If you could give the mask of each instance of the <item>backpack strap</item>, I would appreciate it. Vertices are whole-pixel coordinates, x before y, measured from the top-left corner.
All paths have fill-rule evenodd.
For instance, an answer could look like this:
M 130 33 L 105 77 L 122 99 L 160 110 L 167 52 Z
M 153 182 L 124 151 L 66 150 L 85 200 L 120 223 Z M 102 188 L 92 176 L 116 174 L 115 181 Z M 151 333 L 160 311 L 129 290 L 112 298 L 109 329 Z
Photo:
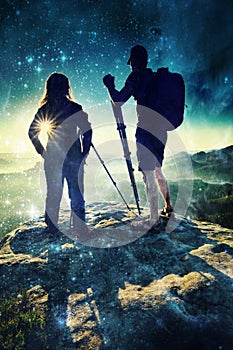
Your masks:
M 140 88 L 136 98 L 139 103 L 139 104 L 147 106 L 147 102 L 149 90 L 150 90 L 149 88 L 151 84 L 152 81 L 154 80 L 155 76 L 156 73 L 151 71 L 152 74 L 145 76 L 145 74 L 140 73 L 139 77 L 138 78 L 140 86 Z

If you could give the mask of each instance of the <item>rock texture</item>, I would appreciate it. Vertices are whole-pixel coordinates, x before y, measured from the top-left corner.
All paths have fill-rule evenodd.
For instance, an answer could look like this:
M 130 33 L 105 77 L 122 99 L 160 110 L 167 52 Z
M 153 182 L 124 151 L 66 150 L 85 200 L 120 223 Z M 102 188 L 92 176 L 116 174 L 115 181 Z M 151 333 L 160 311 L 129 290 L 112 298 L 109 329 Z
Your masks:
M 45 308 L 49 349 L 97 349 L 121 350 L 140 349 L 232 349 L 233 339 L 233 247 L 232 230 L 205 222 L 190 221 L 185 218 L 168 222 L 164 220 L 160 232 L 151 231 L 145 235 L 130 230 L 131 215 L 119 204 L 105 204 L 93 203 L 88 208 L 88 220 L 93 229 L 93 242 L 88 245 L 80 244 L 65 235 L 58 241 L 51 242 L 43 231 L 44 225 L 42 216 L 36 221 L 27 223 L 5 236 L 0 245 L 1 294 L 8 292 L 16 296 L 20 289 L 27 290 L 32 303 Z M 62 212 L 61 227 L 66 227 L 68 220 L 68 213 Z M 132 240 L 130 244 L 123 240 L 124 234 Z M 107 237 L 104 248 L 97 247 Z M 112 248 L 107 248 L 106 242 L 112 244 Z M 35 343 L 33 349 L 38 349 Z

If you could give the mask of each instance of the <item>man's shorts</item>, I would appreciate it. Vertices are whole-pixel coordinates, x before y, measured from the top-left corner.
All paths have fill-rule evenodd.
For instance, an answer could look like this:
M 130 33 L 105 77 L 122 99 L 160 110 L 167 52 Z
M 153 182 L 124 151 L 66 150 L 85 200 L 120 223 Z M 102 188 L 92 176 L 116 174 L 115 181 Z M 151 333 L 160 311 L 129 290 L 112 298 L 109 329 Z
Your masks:
M 161 167 L 163 162 L 164 156 L 164 151 L 167 140 L 167 131 L 160 131 L 156 136 L 141 128 L 137 128 L 136 132 L 137 150 L 137 156 L 139 164 L 139 171 L 153 170 L 157 167 Z

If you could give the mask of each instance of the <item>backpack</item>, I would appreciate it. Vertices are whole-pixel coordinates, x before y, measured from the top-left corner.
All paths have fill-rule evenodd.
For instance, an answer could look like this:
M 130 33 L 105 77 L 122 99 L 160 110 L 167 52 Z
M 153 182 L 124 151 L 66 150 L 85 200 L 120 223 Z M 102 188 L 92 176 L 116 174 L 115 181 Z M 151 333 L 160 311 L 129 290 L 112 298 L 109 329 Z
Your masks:
M 159 113 L 170 122 L 164 126 L 166 130 L 173 130 L 181 125 L 183 121 L 184 116 L 185 96 L 185 86 L 184 81 L 182 75 L 178 73 L 174 73 L 170 72 L 168 68 L 160 68 L 155 72 L 153 73 L 153 77 L 148 84 L 146 88 L 146 92 L 147 106 L 152 109 Z

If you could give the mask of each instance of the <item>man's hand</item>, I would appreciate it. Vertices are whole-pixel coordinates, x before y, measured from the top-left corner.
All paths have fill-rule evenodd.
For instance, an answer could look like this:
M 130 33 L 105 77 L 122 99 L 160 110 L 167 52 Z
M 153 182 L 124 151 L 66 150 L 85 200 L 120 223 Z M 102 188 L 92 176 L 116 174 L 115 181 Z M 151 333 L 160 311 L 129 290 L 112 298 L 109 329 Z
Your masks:
M 110 75 L 112 74 L 106 74 L 108 75 L 104 76 L 103 81 L 104 85 L 108 88 L 111 87 L 115 87 L 114 78 L 115 80 L 114 76 Z

